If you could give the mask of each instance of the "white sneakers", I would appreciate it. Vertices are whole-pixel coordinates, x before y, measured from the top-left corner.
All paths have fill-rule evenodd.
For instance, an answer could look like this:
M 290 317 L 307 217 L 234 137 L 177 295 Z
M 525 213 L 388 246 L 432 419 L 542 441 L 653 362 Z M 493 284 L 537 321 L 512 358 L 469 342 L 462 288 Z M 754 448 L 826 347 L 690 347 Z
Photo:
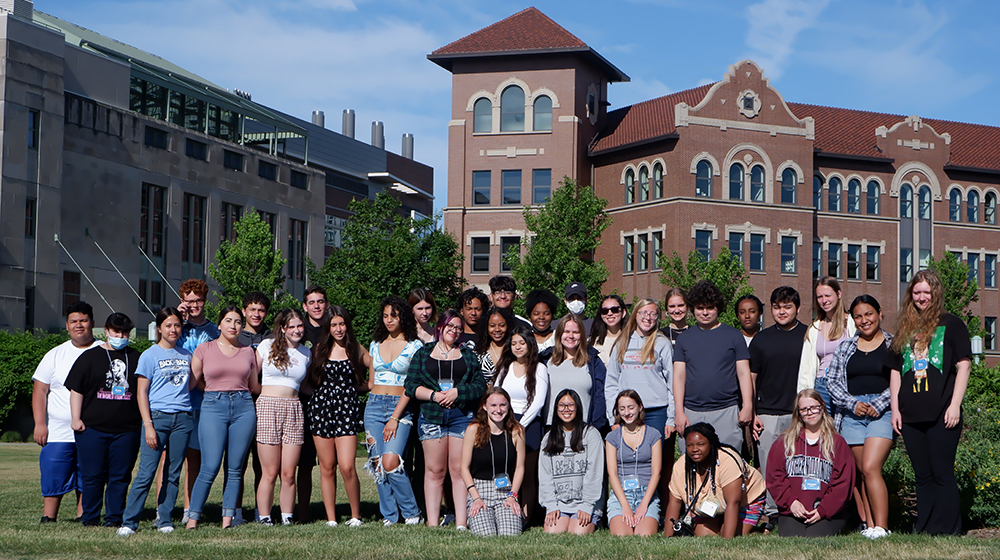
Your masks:
M 410 518 L 406 518 L 404 522 L 406 526 L 407 525 L 417 525 L 421 524 L 423 520 L 422 515 L 420 515 Z
M 339 523 L 335 520 L 330 520 L 326 522 L 326 525 L 329 527 L 336 527 L 338 524 Z
M 173 526 L 163 526 L 158 528 L 159 533 L 167 534 L 171 533 L 175 530 Z
M 117 529 L 117 536 L 125 537 L 133 535 L 135 532 L 133 529 L 123 526 Z
M 364 523 L 358 518 L 352 518 L 345 522 L 346 526 L 354 528 L 359 527 Z
M 867 538 L 874 540 L 881 538 L 887 537 L 893 533 L 881 527 L 876 526 L 867 528 L 861 531 L 861 534 Z

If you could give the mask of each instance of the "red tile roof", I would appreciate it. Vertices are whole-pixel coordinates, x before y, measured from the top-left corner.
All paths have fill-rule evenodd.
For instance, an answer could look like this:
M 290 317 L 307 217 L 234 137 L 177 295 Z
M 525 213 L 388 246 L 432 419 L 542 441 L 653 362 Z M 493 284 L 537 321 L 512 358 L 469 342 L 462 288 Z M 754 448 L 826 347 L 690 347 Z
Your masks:
M 431 56 L 479 53 L 490 53 L 573 48 L 585 49 L 588 45 L 534 7 L 530 7 L 524 10 L 436 50 Z
M 609 112 L 605 126 L 591 146 L 591 153 L 612 150 L 666 136 L 676 132 L 674 117 L 674 107 L 677 103 L 684 102 L 692 106 L 697 105 L 704 97 L 714 84 L 708 84 L 696 88 L 683 91 L 639 103 Z

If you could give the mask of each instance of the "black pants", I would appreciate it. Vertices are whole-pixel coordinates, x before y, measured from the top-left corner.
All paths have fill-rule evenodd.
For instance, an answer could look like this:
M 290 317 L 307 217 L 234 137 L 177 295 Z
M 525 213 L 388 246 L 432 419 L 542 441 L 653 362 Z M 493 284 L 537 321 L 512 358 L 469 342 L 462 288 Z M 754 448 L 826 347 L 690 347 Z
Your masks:
M 841 512 L 838 516 L 833 519 L 823 519 L 811 524 L 807 524 L 800 519 L 790 515 L 779 515 L 777 524 L 780 537 L 822 537 L 838 535 L 845 529 L 846 521 Z
M 919 533 L 959 535 L 961 531 L 961 518 L 959 492 L 954 473 L 955 457 L 961 432 L 962 420 L 952 429 L 945 428 L 943 412 L 941 418 L 932 422 L 903 423 L 901 432 L 914 470 L 917 504 L 917 518 L 914 530 Z

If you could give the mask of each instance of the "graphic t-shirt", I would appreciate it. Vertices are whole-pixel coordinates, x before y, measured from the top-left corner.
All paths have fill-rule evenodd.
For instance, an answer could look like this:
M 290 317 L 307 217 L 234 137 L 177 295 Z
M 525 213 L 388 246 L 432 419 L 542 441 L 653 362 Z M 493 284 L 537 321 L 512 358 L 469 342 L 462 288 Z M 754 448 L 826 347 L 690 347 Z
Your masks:
M 187 412 L 192 410 L 189 387 L 191 352 L 179 347 L 171 349 L 162 348 L 157 344 L 142 352 L 135 375 L 149 379 L 150 383 L 148 394 L 150 409 L 167 413 Z
M 64 386 L 68 373 L 78 357 L 88 350 L 101 344 L 95 340 L 89 346 L 82 348 L 75 347 L 72 341 L 67 341 L 52 349 L 46 353 L 36 369 L 32 379 L 49 385 L 46 410 L 47 410 L 46 423 L 49 431 L 47 441 L 51 443 L 72 443 L 76 440 L 71 425 L 71 414 L 69 396 L 69 390 Z
M 141 354 L 130 346 L 120 351 L 107 349 L 103 347 L 95 347 L 83 353 L 72 366 L 65 384 L 68 389 L 83 395 L 81 418 L 86 428 L 108 433 L 123 433 L 140 429 L 141 421 L 137 401 L 135 373 Z

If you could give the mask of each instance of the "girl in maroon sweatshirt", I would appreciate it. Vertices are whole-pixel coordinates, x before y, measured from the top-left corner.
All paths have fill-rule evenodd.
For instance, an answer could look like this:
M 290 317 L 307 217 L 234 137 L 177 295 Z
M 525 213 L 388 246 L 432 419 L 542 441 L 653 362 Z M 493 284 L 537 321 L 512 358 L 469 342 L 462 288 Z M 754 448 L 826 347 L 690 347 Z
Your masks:
M 813 389 L 804 389 L 797 396 L 790 427 L 771 447 L 767 461 L 766 484 L 779 509 L 778 527 L 780 536 L 826 536 L 838 534 L 843 530 L 846 520 L 846 506 L 852 495 L 855 473 L 855 459 L 845 440 L 837 432 L 820 395 Z

